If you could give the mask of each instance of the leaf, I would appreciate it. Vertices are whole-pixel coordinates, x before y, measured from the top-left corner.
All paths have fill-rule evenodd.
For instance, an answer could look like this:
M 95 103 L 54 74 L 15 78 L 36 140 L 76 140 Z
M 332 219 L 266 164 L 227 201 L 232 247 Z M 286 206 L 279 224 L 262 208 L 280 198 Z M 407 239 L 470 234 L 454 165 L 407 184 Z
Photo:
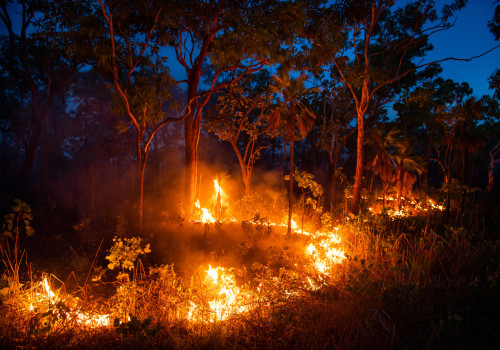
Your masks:
M 3 232 L 4 236 L 7 236 L 11 238 L 12 240 L 13 238 L 12 233 L 9 231 L 5 231 Z
M 31 237 L 32 236 L 35 234 L 35 230 L 30 226 L 26 226 L 26 234 Z

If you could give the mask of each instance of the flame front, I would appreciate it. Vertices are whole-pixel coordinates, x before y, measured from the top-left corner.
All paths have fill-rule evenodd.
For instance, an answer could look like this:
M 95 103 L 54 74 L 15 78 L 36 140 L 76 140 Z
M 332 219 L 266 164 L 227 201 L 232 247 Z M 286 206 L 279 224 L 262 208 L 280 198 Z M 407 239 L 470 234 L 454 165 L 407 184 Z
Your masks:
M 218 320 L 220 321 L 228 319 L 231 315 L 239 314 L 250 310 L 249 302 L 250 298 L 249 293 L 240 290 L 236 282 L 234 275 L 222 267 L 213 267 L 209 265 L 203 285 L 207 290 L 212 300 L 208 301 L 209 310 L 208 311 L 209 316 L 205 318 L 203 314 L 203 308 L 190 300 L 190 305 L 187 316 L 188 320 L 200 322 Z
M 62 300 L 57 294 L 53 292 L 49 284 L 47 277 L 43 277 L 42 281 L 38 284 L 38 289 L 42 289 L 42 293 L 34 291 L 30 298 L 30 303 L 28 308 L 30 311 L 49 309 L 56 303 L 62 302 L 67 306 L 66 300 Z M 73 320 L 80 324 L 90 327 L 95 327 L 110 326 L 110 316 L 97 314 L 87 313 L 82 312 L 68 306 L 65 312 L 64 310 L 64 317 L 68 320 Z

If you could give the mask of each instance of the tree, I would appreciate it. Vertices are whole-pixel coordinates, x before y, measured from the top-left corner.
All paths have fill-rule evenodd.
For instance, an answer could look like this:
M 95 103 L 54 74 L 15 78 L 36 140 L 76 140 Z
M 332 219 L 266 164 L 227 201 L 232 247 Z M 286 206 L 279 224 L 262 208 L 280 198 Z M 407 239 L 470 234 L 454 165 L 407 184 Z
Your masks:
M 71 155 L 73 163 L 72 168 L 83 168 L 85 171 L 78 171 L 85 180 L 83 191 L 86 195 L 81 200 L 87 199 L 91 213 L 95 216 L 97 211 L 96 188 L 104 182 L 98 175 L 105 166 L 110 164 L 110 160 L 119 156 L 130 146 L 129 138 L 125 138 L 116 132 L 116 115 L 112 112 L 111 99 L 111 93 L 98 74 L 91 72 L 81 72 L 71 89 L 71 96 L 74 106 L 70 111 L 70 118 L 67 118 L 63 128 L 67 129 L 64 141 L 68 148 L 63 152 Z M 133 134 L 132 129 L 128 133 Z
M 174 7 L 166 15 L 163 20 L 165 31 L 168 35 L 162 42 L 174 48 L 176 59 L 184 69 L 186 78 L 178 83 L 187 84 L 187 100 L 194 107 L 183 115 L 185 138 L 185 187 L 186 211 L 190 212 L 196 196 L 196 187 L 198 152 L 198 144 L 202 122 L 202 112 L 212 95 L 222 91 L 247 75 L 258 71 L 266 65 L 281 61 L 285 54 L 285 50 L 281 44 L 287 37 L 289 41 L 295 28 L 300 27 L 302 14 L 298 13 L 298 5 L 272 0 L 261 0 L 249 2 L 239 2 L 224 0 L 199 1 L 195 0 L 183 1 L 173 1 Z M 206 82 L 203 87 L 203 78 Z
M 312 88 L 306 88 L 305 83 L 308 78 L 303 72 L 296 78 L 291 77 L 287 69 L 283 69 L 279 75 L 274 75 L 270 87 L 270 91 L 278 94 L 281 98 L 278 108 L 271 114 L 269 122 L 271 129 L 275 130 L 280 124 L 284 124 L 289 145 L 290 152 L 289 165 L 290 169 L 288 177 L 289 183 L 289 189 L 288 193 L 289 197 L 288 228 L 287 234 L 291 234 L 291 227 L 293 200 L 294 159 L 294 144 L 296 136 L 300 136 L 303 140 L 314 124 L 315 116 L 301 100 L 305 98 L 309 93 L 317 91 Z
M 497 5 L 495 9 L 494 15 L 492 19 L 488 22 L 488 26 L 491 32 L 494 36 L 497 41 L 500 39 L 500 5 Z M 500 99 L 500 69 L 497 68 L 492 74 L 489 79 L 489 88 L 495 90 L 495 97 Z
M 160 45 L 157 39 L 160 15 L 167 10 L 161 4 L 154 2 L 145 2 L 132 0 L 123 2 L 100 0 L 96 2 L 82 1 L 67 10 L 68 0 L 59 0 L 54 8 L 53 16 L 57 17 L 59 25 L 69 29 L 72 45 L 68 49 L 79 60 L 92 65 L 101 75 L 104 80 L 112 82 L 109 86 L 113 92 L 115 114 L 126 118 L 119 126 L 120 131 L 124 132 L 130 127 L 135 131 L 135 154 L 137 166 L 137 191 L 138 225 L 142 226 L 144 175 L 152 141 L 157 131 L 170 122 L 179 121 L 178 117 L 169 116 L 165 104 L 171 97 L 169 89 L 172 85 L 173 81 L 164 62 L 166 59 L 160 51 Z M 192 104 L 188 104 L 180 114 L 190 110 Z M 173 104 L 172 109 L 178 109 L 179 105 Z
M 421 175 L 423 169 L 422 162 L 420 157 L 414 154 L 414 149 L 409 145 L 412 143 L 407 137 L 398 142 L 393 158 L 396 165 L 397 173 L 396 177 L 397 181 L 398 205 L 401 207 L 402 199 L 411 189 L 416 180 L 416 176 L 412 173 L 416 172 Z
M 16 58 L 16 63 L 6 68 L 12 76 L 17 76 L 21 78 L 17 83 L 21 95 L 29 98 L 31 117 L 31 129 L 29 133 L 29 141 L 26 149 L 17 184 L 19 191 L 23 193 L 35 160 L 45 122 L 46 151 L 45 155 L 46 163 L 45 170 L 47 199 L 49 199 L 48 184 L 48 147 L 49 113 L 51 104 L 55 96 L 63 93 L 78 65 L 76 61 L 66 54 L 65 47 L 67 43 L 65 33 L 49 15 L 47 15 L 49 5 L 43 2 L 32 0 L 22 0 L 18 2 L 4 1 L 0 2 L 0 17 L 8 35 L 10 53 Z M 9 11 L 13 8 L 20 8 L 20 18 L 14 19 L 20 22 L 19 34 L 15 32 L 15 27 Z M 18 72 L 12 71 L 19 68 Z
M 396 181 L 397 176 L 395 170 L 394 150 L 398 143 L 397 136 L 399 132 L 395 129 L 391 129 L 386 131 L 380 126 L 373 129 L 367 134 L 367 144 L 371 145 L 374 150 L 374 155 L 371 161 L 368 162 L 367 167 L 371 169 L 374 175 L 378 175 L 382 181 L 382 188 L 383 204 L 385 208 L 386 203 L 385 196 L 388 186 Z
M 150 40 L 157 27 L 159 17 L 163 10 L 163 7 L 138 1 L 116 4 L 110 1 L 98 0 L 107 26 L 110 44 L 111 61 L 108 67 L 111 73 L 117 97 L 121 102 L 118 106 L 120 111 L 124 112 L 136 133 L 136 153 L 138 177 L 138 204 L 139 228 L 142 226 L 144 175 L 146 163 L 149 153 L 151 141 L 158 130 L 169 122 L 178 121 L 179 117 L 167 117 L 163 109 L 163 102 L 171 97 L 169 90 L 172 80 L 157 47 L 150 45 Z M 188 115 L 193 107 L 189 100 L 186 107 L 179 115 Z M 142 41 L 137 38 L 142 36 Z
M 209 110 L 208 129 L 217 135 L 221 139 L 229 142 L 238 160 L 245 188 L 245 195 L 251 194 L 251 178 L 254 165 L 260 154 L 260 152 L 269 146 L 260 142 L 264 135 L 268 134 L 268 130 L 266 121 L 268 117 L 267 113 L 272 104 L 272 96 L 266 92 L 267 89 L 259 80 L 265 79 L 270 75 L 266 70 L 261 73 L 257 73 L 258 77 L 249 81 L 249 79 L 242 80 L 240 84 L 233 85 L 225 92 L 218 95 L 218 102 Z
M 351 124 L 355 114 L 354 106 L 347 90 L 342 87 L 336 85 L 332 86 L 332 82 L 325 79 L 321 81 L 321 95 L 317 96 L 318 101 L 312 105 L 316 105 L 316 115 L 322 118 L 317 118 L 318 126 L 318 131 L 319 147 L 327 152 L 328 156 L 328 177 L 326 189 L 326 201 L 333 208 L 336 204 L 335 192 L 338 174 L 337 169 L 341 153 L 350 137 L 354 134 L 355 130 Z
M 374 98 L 380 91 L 420 68 L 430 65 L 432 63 L 418 64 L 413 61 L 421 57 L 433 47 L 428 43 L 428 35 L 450 28 L 452 24 L 448 22 L 454 11 L 464 6 L 466 2 L 458 0 L 444 7 L 442 15 L 438 18 L 433 0 L 422 0 L 411 2 L 403 7 L 392 9 L 396 0 L 374 0 L 352 1 L 337 1 L 328 8 L 318 11 L 324 14 L 324 21 L 318 21 L 318 26 L 311 26 L 308 33 L 309 47 L 307 51 L 307 61 L 311 67 L 328 72 L 333 76 L 337 76 L 350 91 L 356 105 L 357 123 L 357 149 L 356 172 L 350 211 L 358 213 L 360 203 L 364 164 L 365 119 Z

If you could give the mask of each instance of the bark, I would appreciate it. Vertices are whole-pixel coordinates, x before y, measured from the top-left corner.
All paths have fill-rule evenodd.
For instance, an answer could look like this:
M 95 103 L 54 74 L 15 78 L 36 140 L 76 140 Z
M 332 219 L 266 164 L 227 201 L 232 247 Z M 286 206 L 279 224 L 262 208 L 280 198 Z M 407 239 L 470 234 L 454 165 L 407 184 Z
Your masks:
M 49 109 L 47 108 L 45 112 L 46 112 L 45 125 L 45 188 L 46 200 L 48 204 L 50 202 L 50 198 L 49 177 Z
M 281 186 L 280 190 L 283 190 L 284 186 L 285 167 L 285 163 L 287 154 L 286 147 L 286 141 L 284 141 L 283 144 L 283 157 L 281 171 Z
M 327 201 L 332 209 L 335 207 L 336 184 L 337 180 L 336 176 L 336 172 L 340 150 L 340 145 L 335 145 L 333 152 L 329 152 L 329 174 L 328 178 L 326 195 L 327 197 Z
M 364 132 L 365 134 L 364 125 L 364 110 L 358 108 L 357 116 L 358 118 L 358 124 L 357 131 L 358 129 L 357 142 L 357 151 L 356 168 L 355 179 L 350 210 L 353 214 L 357 215 L 359 211 L 362 187 L 362 183 L 364 166 Z
M 289 236 L 291 233 L 291 222 L 292 218 L 293 202 L 293 195 L 294 163 L 294 126 L 292 129 L 292 136 L 290 139 L 290 169 L 289 194 L 289 202 L 288 223 L 288 227 L 287 232 Z
M 193 116 L 188 116 L 185 121 L 185 160 L 186 164 L 185 173 L 185 182 L 186 204 L 186 212 L 191 213 L 191 208 L 196 199 L 196 189 L 197 167 L 197 154 L 195 133 L 194 126 L 194 120 Z
M 38 106 L 33 106 L 33 130 L 30 137 L 26 151 L 25 157 L 22 165 L 19 179 L 18 184 L 18 190 L 23 193 L 36 156 L 41 136 L 42 127 L 41 113 Z
M 398 177 L 398 206 L 401 207 L 402 203 L 403 190 L 404 176 L 405 173 L 403 164 L 400 164 L 399 166 Z
M 490 160 L 488 172 L 488 189 L 487 187 L 488 192 L 492 191 L 494 182 L 494 167 L 496 163 L 500 162 L 500 159 L 495 159 L 495 157 L 499 151 L 500 149 L 500 142 L 498 142 L 493 149 L 489 152 Z
M 138 161 L 138 208 L 139 224 L 139 228 L 143 229 L 142 228 L 143 222 L 143 210 L 144 188 L 144 181 L 145 169 L 147 157 L 148 153 L 145 153 L 143 159 Z
M 425 160 L 426 164 L 424 176 L 424 193 L 423 202 L 426 207 L 427 205 L 428 185 L 428 177 L 430 165 L 431 144 L 431 141 L 430 136 L 427 145 L 426 156 Z
M 230 142 L 230 143 L 237 157 L 240 168 L 242 174 L 242 178 L 244 183 L 245 189 L 245 194 L 246 196 L 250 195 L 251 191 L 250 186 L 250 182 L 251 172 L 247 167 L 243 158 L 240 153 L 239 149 L 237 145 L 236 140 L 234 140 Z
M 95 199 L 95 170 L 94 163 L 91 163 L 90 166 L 90 201 L 91 211 L 92 215 L 96 216 Z

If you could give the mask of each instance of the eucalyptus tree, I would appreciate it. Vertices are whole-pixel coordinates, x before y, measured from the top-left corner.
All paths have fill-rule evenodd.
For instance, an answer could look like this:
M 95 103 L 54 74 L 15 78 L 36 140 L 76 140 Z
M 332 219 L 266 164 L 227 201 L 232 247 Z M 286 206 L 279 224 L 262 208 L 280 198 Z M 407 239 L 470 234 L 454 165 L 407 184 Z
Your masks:
M 21 105 L 26 100 L 31 112 L 29 132 L 26 136 L 29 140 L 24 151 L 24 157 L 18 178 L 17 186 L 20 192 L 24 191 L 39 148 L 42 132 L 45 128 L 46 151 L 45 156 L 46 162 L 45 167 L 46 195 L 49 200 L 48 183 L 48 143 L 50 106 L 55 96 L 64 94 L 72 76 L 78 66 L 78 62 L 68 55 L 65 49 L 67 43 L 65 32 L 49 14 L 49 2 L 30 0 L 8 1 L 0 1 L 0 19 L 6 33 L 8 55 L 8 59 L 1 61 L 7 74 L 18 79 L 11 80 L 18 91 Z
M 340 80 L 351 92 L 356 107 L 357 123 L 357 148 L 356 173 L 350 210 L 354 213 L 359 212 L 364 165 L 365 119 L 374 98 L 380 91 L 418 69 L 432 64 L 419 62 L 432 47 L 427 40 L 431 34 L 447 29 L 452 26 L 449 21 L 454 11 L 464 6 L 466 1 L 458 0 L 444 7 L 439 17 L 433 0 L 418 0 L 407 3 L 401 7 L 395 7 L 396 0 L 339 0 L 328 6 L 320 8 L 313 14 L 311 24 L 305 37 L 307 48 L 307 66 L 328 72 L 334 76 L 338 76 Z
M 488 181 L 487 190 L 492 191 L 494 183 L 494 175 L 495 165 L 500 162 L 498 155 L 500 151 L 500 104 L 498 100 L 490 96 L 483 96 L 481 100 L 483 104 L 483 108 L 485 120 L 477 127 L 481 129 L 481 133 L 485 138 L 489 157 L 488 172 Z
M 179 103 L 173 103 L 167 109 L 166 102 L 171 99 L 170 89 L 174 82 L 165 63 L 166 58 L 157 39 L 161 15 L 171 10 L 159 2 L 99 0 L 93 1 L 82 1 L 74 4 L 71 0 L 58 0 L 58 6 L 54 7 L 54 16 L 57 16 L 60 26 L 69 28 L 73 45 L 67 49 L 82 61 L 92 66 L 108 84 L 113 94 L 113 110 L 120 119 L 117 131 L 126 132 L 130 127 L 135 133 L 134 151 L 137 168 L 136 185 L 137 192 L 138 226 L 142 227 L 145 168 L 154 135 L 167 123 L 179 120 L 178 116 L 190 110 L 191 104 L 187 103 L 177 116 L 171 116 L 172 112 L 180 109 Z
M 289 183 L 289 189 L 288 193 L 289 199 L 288 226 L 288 234 L 291 234 L 291 227 L 293 199 L 294 161 L 294 143 L 297 136 L 303 139 L 314 125 L 315 114 L 304 104 L 303 100 L 312 92 L 317 92 L 317 88 L 306 88 L 307 75 L 302 71 L 298 77 L 290 77 L 290 72 L 286 69 L 282 69 L 279 75 L 273 75 L 270 87 L 270 91 L 279 95 L 280 99 L 278 106 L 269 117 L 270 128 L 273 130 L 277 129 L 280 124 L 284 126 L 285 131 L 289 144 L 289 173 L 288 177 Z
M 270 135 L 267 121 L 273 103 L 272 96 L 268 91 L 267 86 L 269 79 L 269 73 L 266 69 L 262 71 L 247 77 L 232 85 L 225 91 L 217 95 L 217 102 L 208 111 L 208 129 L 221 139 L 229 142 L 237 158 L 240 167 L 246 195 L 251 194 L 251 178 L 255 162 L 259 157 L 261 152 L 269 146 L 265 141 L 266 136 Z
M 348 92 L 344 87 L 337 85 L 332 86 L 331 82 L 324 80 L 321 87 L 321 94 L 317 97 L 323 100 L 321 111 L 315 113 L 322 118 L 317 119 L 320 123 L 319 129 L 320 134 L 319 141 L 321 149 L 326 150 L 328 157 L 328 177 L 326 189 L 326 200 L 333 208 L 336 204 L 336 200 L 335 195 L 338 175 L 337 173 L 340 156 L 347 142 L 355 132 L 355 128 L 352 125 L 352 121 L 356 115 L 354 106 Z
M 293 45 L 294 32 L 302 27 L 305 16 L 301 13 L 300 6 L 290 1 L 266 0 L 248 1 L 216 0 L 173 0 L 170 10 L 162 15 L 165 38 L 159 38 L 164 45 L 168 45 L 174 49 L 175 57 L 182 68 L 185 78 L 177 82 L 187 85 L 187 99 L 193 107 L 184 113 L 185 153 L 186 168 L 185 173 L 185 190 L 186 208 L 189 212 L 195 201 L 198 153 L 198 144 L 202 122 L 202 112 L 213 94 L 224 90 L 248 74 L 256 72 L 266 65 L 282 61 L 288 52 L 287 48 Z

